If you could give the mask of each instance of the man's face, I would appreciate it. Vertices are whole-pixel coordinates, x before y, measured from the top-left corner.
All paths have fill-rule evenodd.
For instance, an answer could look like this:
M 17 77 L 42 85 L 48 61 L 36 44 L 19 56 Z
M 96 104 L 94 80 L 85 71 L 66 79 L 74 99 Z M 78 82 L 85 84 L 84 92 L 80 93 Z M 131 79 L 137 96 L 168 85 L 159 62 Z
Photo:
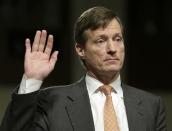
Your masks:
M 120 24 L 114 19 L 104 28 L 102 27 L 95 30 L 90 30 L 90 29 L 85 31 L 85 34 L 87 38 L 87 41 L 85 45 L 80 51 L 79 56 L 82 58 L 80 59 L 84 59 L 87 70 L 90 71 L 95 74 L 96 73 L 115 73 L 119 72 L 122 67 L 124 59 L 124 45 L 122 33 Z M 82 49 L 82 53 L 81 51 Z

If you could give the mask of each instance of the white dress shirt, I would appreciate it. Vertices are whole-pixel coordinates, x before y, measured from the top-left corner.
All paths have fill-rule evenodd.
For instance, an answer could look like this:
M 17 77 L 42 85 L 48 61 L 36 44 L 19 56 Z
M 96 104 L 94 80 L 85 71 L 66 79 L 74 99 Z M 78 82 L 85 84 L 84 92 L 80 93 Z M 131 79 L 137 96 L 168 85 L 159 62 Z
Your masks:
M 25 75 L 24 74 L 21 82 L 20 85 L 18 92 L 18 94 L 25 94 L 33 92 L 39 90 L 42 84 L 42 81 L 41 80 L 31 79 L 27 79 Z
M 92 112 L 95 129 L 95 131 L 104 131 L 104 126 L 103 113 L 104 105 L 106 98 L 106 97 L 103 92 L 98 91 L 98 88 L 104 84 L 87 74 L 85 78 L 86 81 L 86 85 L 88 92 L 89 95 Z M 109 84 L 113 87 L 112 97 L 114 108 L 116 113 L 120 131 L 129 131 L 126 113 L 126 110 L 124 104 L 123 95 L 123 91 L 121 87 L 121 82 L 120 75 L 116 80 Z M 42 82 L 43 81 L 32 79 L 26 79 L 25 75 L 23 75 L 22 81 L 21 81 L 19 89 L 18 94 L 25 94 L 33 92 L 40 89 Z
M 94 123 L 95 127 L 95 131 L 104 131 L 104 126 L 103 113 L 104 105 L 106 98 L 106 96 L 100 91 L 98 91 L 99 87 L 103 85 L 105 85 L 104 84 L 92 77 L 88 75 L 86 75 L 86 84 L 89 95 L 91 106 Z M 124 104 L 123 95 L 123 91 L 121 86 L 121 82 L 120 75 L 116 80 L 109 84 L 109 85 L 113 87 L 113 91 L 111 95 L 112 95 L 112 99 L 115 111 L 117 116 L 117 120 L 119 125 L 120 131 L 129 131 L 127 118 L 126 114 L 126 110 Z

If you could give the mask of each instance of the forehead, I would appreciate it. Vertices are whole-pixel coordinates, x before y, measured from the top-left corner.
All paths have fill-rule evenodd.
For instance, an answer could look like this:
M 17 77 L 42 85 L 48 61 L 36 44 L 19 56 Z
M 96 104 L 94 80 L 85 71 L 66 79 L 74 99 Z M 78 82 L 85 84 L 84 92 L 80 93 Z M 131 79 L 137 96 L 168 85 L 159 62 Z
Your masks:
M 85 32 L 88 37 L 95 37 L 101 35 L 107 35 L 105 34 L 110 35 L 121 34 L 122 36 L 122 31 L 121 26 L 117 20 L 116 19 L 112 19 L 114 20 L 110 21 L 108 25 L 104 27 L 100 27 L 94 30 L 89 29 L 86 31 Z

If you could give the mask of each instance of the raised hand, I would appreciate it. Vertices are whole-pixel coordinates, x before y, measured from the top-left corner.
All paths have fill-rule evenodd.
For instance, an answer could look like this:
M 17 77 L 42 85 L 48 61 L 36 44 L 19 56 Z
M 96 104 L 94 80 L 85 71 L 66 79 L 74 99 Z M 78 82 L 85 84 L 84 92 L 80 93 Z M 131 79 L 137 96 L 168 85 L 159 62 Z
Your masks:
M 47 39 L 47 32 L 44 30 L 40 31 L 37 31 L 36 33 L 32 47 L 31 48 L 30 40 L 28 39 L 26 39 L 25 44 L 26 48 L 24 66 L 24 71 L 25 75 L 27 78 L 31 78 L 39 80 L 44 80 L 44 78 L 46 78 L 54 68 L 55 64 L 57 60 L 58 51 L 54 51 L 51 56 L 51 54 L 53 45 L 53 35 L 49 35 Z

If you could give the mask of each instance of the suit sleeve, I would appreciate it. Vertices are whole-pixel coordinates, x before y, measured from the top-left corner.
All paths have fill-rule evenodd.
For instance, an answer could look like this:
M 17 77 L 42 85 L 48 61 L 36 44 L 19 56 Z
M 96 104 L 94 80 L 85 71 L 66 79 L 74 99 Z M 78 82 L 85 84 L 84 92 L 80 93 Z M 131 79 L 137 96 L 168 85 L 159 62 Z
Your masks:
M 159 97 L 158 102 L 158 110 L 156 122 L 156 131 L 167 131 L 166 120 L 166 116 L 165 118 L 166 115 L 165 110 L 165 106 L 161 98 L 162 97 Z
M 39 109 L 38 97 L 40 93 L 41 92 L 37 91 L 32 93 L 20 95 L 14 93 L 12 96 L 12 100 L 9 104 L 7 108 L 3 119 L 1 125 L 0 130 L 3 131 L 48 131 L 47 128 L 47 122 L 46 117 L 42 111 L 41 106 Z

